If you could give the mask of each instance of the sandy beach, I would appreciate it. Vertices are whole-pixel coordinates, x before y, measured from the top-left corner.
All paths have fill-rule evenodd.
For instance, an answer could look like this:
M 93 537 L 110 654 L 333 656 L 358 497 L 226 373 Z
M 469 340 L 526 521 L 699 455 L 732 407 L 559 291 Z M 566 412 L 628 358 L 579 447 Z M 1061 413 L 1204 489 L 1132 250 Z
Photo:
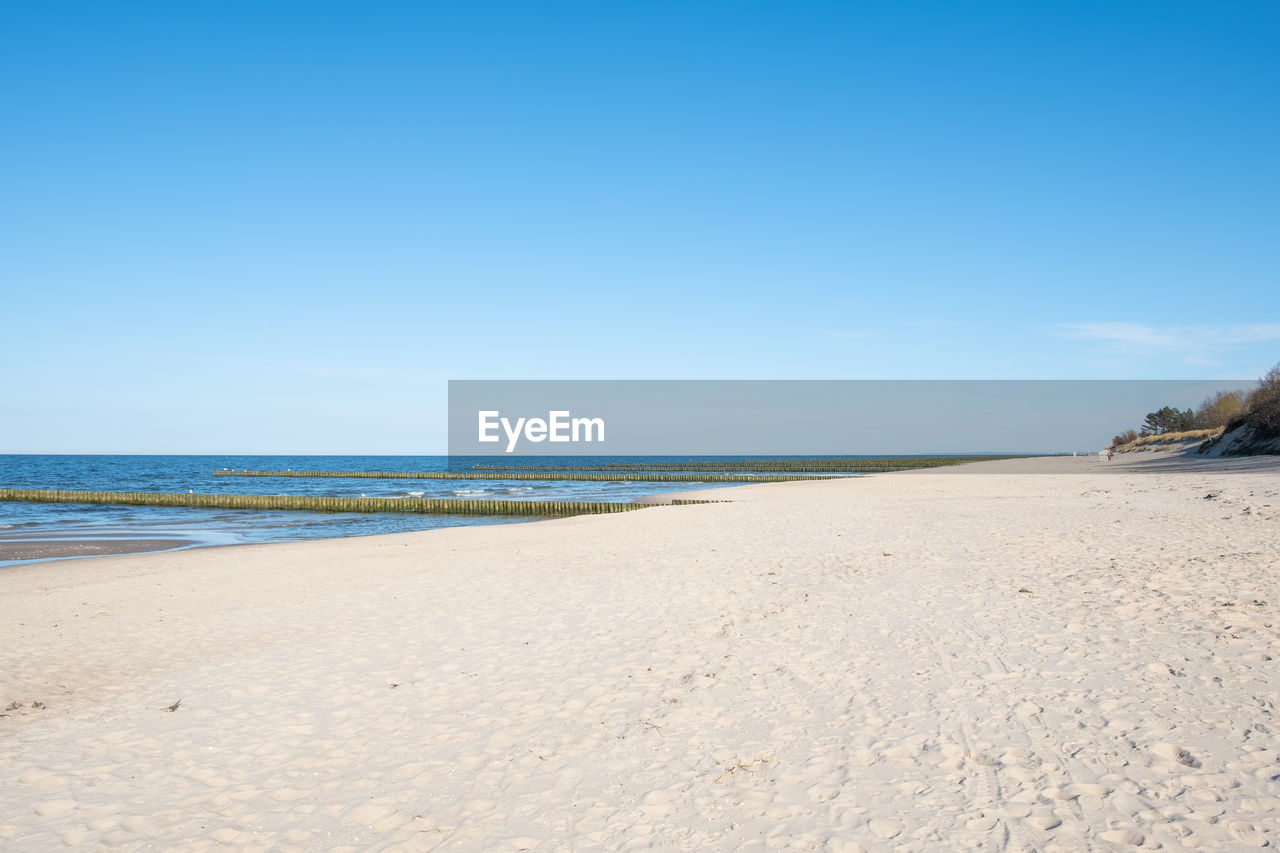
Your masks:
M 0 570 L 5 644 L 0 652 L 0 847 L 19 852 L 70 849 L 261 850 L 1078 850 L 1091 849 L 1240 850 L 1280 839 L 1280 519 L 1280 475 L 1275 458 L 1197 463 L 1155 454 L 1106 464 L 1096 457 L 984 463 L 959 469 L 697 492 L 729 503 L 657 507 L 620 515 L 289 544 L 221 547 L 17 566 Z

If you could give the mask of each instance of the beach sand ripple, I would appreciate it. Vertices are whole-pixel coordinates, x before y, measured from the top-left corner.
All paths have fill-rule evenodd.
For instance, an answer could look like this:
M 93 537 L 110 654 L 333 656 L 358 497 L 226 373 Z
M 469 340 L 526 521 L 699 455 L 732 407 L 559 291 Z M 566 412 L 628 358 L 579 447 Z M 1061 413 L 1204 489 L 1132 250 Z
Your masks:
M 1059 473 L 1027 473 L 991 462 L 987 474 L 921 473 L 724 490 L 731 503 L 655 508 L 624 515 L 355 539 L 210 549 L 15 567 L 0 572 L 7 633 L 0 657 L 1 847 L 17 850 L 163 847 L 172 850 L 799 850 L 966 849 L 1071 851 L 1098 847 L 1229 851 L 1275 843 L 1280 819 L 1280 670 L 1280 477 L 1273 468 L 1138 473 L 1082 458 L 1058 460 Z

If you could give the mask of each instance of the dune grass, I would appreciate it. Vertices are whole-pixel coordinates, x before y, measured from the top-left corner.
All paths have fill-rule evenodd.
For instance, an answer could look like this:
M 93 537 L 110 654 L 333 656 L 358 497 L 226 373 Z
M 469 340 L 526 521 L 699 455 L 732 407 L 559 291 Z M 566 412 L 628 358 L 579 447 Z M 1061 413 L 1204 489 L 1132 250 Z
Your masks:
M 1119 453 L 1156 448 L 1161 446 L 1202 441 L 1218 437 L 1224 432 L 1222 427 L 1216 428 L 1171 432 L 1155 435 L 1142 436 L 1133 441 L 1111 447 L 1111 451 Z

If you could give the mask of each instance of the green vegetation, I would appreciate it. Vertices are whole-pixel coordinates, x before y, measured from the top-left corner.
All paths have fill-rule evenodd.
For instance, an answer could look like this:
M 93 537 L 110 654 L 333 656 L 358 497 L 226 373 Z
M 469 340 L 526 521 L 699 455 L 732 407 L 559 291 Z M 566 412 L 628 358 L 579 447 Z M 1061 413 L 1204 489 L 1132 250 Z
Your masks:
M 1243 404 L 1242 409 L 1232 416 L 1226 425 L 1228 432 L 1246 425 L 1254 428 L 1254 439 L 1267 440 L 1280 437 L 1280 363 L 1259 379 L 1258 387 L 1250 391 Z
M 14 489 L 0 489 L 0 502 L 111 504 L 205 508 L 369 513 L 385 512 L 457 515 L 553 517 L 623 512 L 643 508 L 646 504 L 569 501 L 523 501 L 402 498 L 362 498 L 314 496 L 117 492 Z
M 1139 431 L 1140 436 L 1162 435 L 1166 433 L 1181 432 L 1192 429 L 1194 425 L 1195 415 L 1190 408 L 1184 412 L 1170 406 L 1166 406 L 1155 412 L 1148 413 Z
M 1139 437 L 1137 431 L 1130 429 L 1114 436 L 1110 447 L 1114 450 L 1119 450 L 1137 441 Z
M 1219 392 L 1207 398 L 1196 411 L 1194 429 L 1212 429 L 1224 427 L 1235 417 L 1243 412 L 1248 395 L 1243 389 L 1226 392 Z
M 1253 440 L 1269 440 L 1280 436 L 1280 364 L 1259 379 L 1258 386 L 1251 391 L 1239 390 L 1218 392 L 1205 398 L 1198 409 L 1181 411 L 1171 406 L 1166 406 L 1157 411 L 1148 413 L 1139 431 L 1129 429 L 1113 437 L 1110 449 L 1121 452 L 1145 446 L 1195 440 L 1212 439 L 1245 425 L 1253 427 Z

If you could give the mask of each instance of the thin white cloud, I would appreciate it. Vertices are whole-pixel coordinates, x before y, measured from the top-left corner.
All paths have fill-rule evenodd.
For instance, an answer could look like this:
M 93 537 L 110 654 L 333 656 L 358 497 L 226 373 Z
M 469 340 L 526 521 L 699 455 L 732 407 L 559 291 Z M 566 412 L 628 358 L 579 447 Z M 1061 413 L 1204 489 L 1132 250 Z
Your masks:
M 1259 324 L 1259 325 L 1228 327 L 1230 329 L 1236 330 L 1237 338 L 1249 342 L 1264 342 L 1280 340 L 1280 324 Z
M 1219 360 L 1193 355 L 1186 357 L 1185 361 L 1189 364 L 1200 367 L 1218 367 L 1221 363 Z
M 1055 327 L 1063 337 L 1094 342 L 1108 351 L 1132 355 L 1161 354 L 1182 356 L 1188 363 L 1203 365 L 1216 363 L 1215 354 L 1236 349 L 1247 345 L 1280 341 L 1280 323 L 1170 326 L 1154 326 L 1123 322 L 1092 322 L 1088 323 L 1061 323 Z
M 1094 340 L 1110 343 L 1150 349 L 1164 349 L 1185 345 L 1186 339 L 1177 333 L 1176 329 L 1162 329 L 1133 323 L 1115 322 L 1097 322 L 1093 323 L 1064 323 L 1057 326 L 1066 337 L 1079 339 Z

